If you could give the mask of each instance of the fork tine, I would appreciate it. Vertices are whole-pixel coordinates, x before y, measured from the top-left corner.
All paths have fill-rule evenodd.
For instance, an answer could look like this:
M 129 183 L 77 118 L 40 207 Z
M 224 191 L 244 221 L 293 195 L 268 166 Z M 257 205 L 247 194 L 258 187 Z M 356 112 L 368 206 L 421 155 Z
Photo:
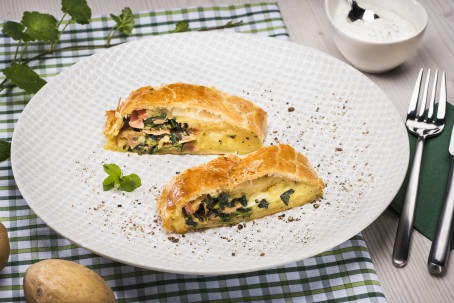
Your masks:
M 427 99 L 428 91 L 430 80 L 431 71 L 429 68 L 428 71 L 426 78 L 423 94 L 423 97 L 422 97 L 419 111 L 418 116 L 419 119 L 423 119 L 424 113 L 426 109 Z
M 446 83 L 446 79 L 445 72 L 443 72 L 442 75 L 440 92 L 439 96 L 438 107 L 437 116 L 437 120 L 444 120 L 446 112 L 447 92 Z
M 417 79 L 414 88 L 409 106 L 407 114 L 407 119 L 415 119 L 416 117 L 417 108 L 421 83 L 423 74 L 423 68 L 421 68 Z
M 435 102 L 437 83 L 438 81 L 438 68 L 435 72 L 432 89 L 432 92 L 429 105 L 427 119 L 430 121 L 433 115 Z

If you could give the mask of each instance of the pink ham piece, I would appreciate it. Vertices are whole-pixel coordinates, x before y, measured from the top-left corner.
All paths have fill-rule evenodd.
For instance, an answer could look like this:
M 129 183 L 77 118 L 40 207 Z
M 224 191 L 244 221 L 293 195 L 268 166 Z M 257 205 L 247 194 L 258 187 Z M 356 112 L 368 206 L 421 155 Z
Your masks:
M 126 139 L 131 148 L 135 148 L 136 146 L 140 144 L 139 138 L 142 136 L 143 136 L 143 131 L 138 132 L 133 130 L 134 129 L 129 128 L 129 126 L 125 126 L 125 130 L 122 133 L 122 137 Z
M 162 129 L 154 130 L 156 129 L 153 129 L 149 130 L 144 130 L 144 133 L 154 135 L 156 136 L 168 134 L 169 136 L 170 134 L 171 133 L 169 129 Z
M 144 109 L 142 110 L 136 110 L 132 112 L 130 118 L 129 125 L 134 128 L 143 129 L 144 127 L 144 125 L 143 120 L 148 117 L 147 111 Z
M 184 205 L 184 208 L 185 210 L 188 215 L 192 215 L 193 213 L 192 204 L 190 203 L 188 203 Z

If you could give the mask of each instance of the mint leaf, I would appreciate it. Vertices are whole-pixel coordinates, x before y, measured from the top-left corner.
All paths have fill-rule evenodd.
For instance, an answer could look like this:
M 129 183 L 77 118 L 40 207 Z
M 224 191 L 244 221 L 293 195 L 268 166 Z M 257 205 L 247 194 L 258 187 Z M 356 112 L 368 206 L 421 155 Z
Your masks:
M 140 177 L 136 174 L 131 174 L 126 176 L 122 176 L 122 172 L 120 167 L 115 164 L 104 164 L 103 167 L 105 172 L 109 175 L 103 182 L 103 186 L 104 192 L 115 188 L 119 188 L 124 191 L 131 192 L 142 185 Z
M 24 12 L 21 23 L 26 27 L 25 33 L 30 36 L 30 37 L 39 41 L 47 41 L 54 42 L 58 40 L 59 36 L 59 32 L 57 26 L 57 20 L 51 15 L 34 11 L 32 12 Z
M 37 73 L 32 70 L 29 66 L 22 64 L 13 63 L 8 67 L 3 70 L 3 74 L 12 82 L 20 88 L 24 90 L 29 93 L 37 93 L 47 82 L 41 78 Z
M 114 177 L 112 178 L 118 179 L 122 176 L 122 172 L 120 167 L 118 165 L 114 164 L 104 164 L 103 166 L 104 170 L 108 175 Z
M 120 188 L 125 191 L 127 192 L 131 192 L 137 188 L 141 186 L 141 181 L 140 177 L 136 174 L 132 174 L 130 175 L 125 176 L 121 178 L 120 179 Z
M 179 21 L 181 22 L 177 22 L 175 28 L 172 32 L 172 33 L 185 32 L 190 31 L 189 24 L 187 21 Z
M 10 37 L 14 40 L 18 41 L 22 40 L 26 42 L 34 40 L 34 39 L 24 32 L 25 28 L 23 24 L 12 21 L 9 21 L 4 24 L 2 31 L 2 33 Z
M 10 158 L 11 144 L 12 143 L 2 140 L 0 140 L 0 162 L 2 162 Z
M 104 178 L 103 185 L 103 189 L 104 191 L 108 191 L 114 188 L 117 182 L 119 185 L 119 179 L 109 175 L 105 180 Z
M 134 25 L 134 17 L 130 8 L 129 7 L 125 7 L 122 11 L 122 13 L 118 16 L 111 14 L 110 15 L 112 18 L 116 23 L 116 27 L 119 31 L 128 36 L 130 35 L 133 29 Z
M 69 14 L 77 23 L 82 24 L 87 24 L 90 22 L 91 14 L 91 10 L 86 1 L 87 0 L 62 0 L 62 11 L 65 13 Z

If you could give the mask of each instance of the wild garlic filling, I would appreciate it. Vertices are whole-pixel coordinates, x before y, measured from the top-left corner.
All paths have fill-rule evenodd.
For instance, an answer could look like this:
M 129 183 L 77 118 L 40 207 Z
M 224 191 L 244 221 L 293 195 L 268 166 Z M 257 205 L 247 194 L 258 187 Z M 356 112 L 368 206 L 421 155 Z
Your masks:
M 165 112 L 154 114 L 146 110 L 135 110 L 131 115 L 124 120 L 124 126 L 121 132 L 121 136 L 127 140 L 128 144 L 124 149 L 129 151 L 133 151 L 142 154 L 152 154 L 162 150 L 167 150 L 174 149 L 182 151 L 186 143 L 196 140 L 195 136 L 190 131 L 187 123 L 179 123 L 176 118 L 171 116 Z
M 254 208 L 264 209 L 268 209 L 270 203 L 271 202 L 264 198 L 258 199 L 248 199 L 247 194 L 237 195 L 232 195 L 226 192 L 221 192 L 218 197 L 213 197 L 210 195 L 206 195 L 194 202 L 186 204 L 182 211 L 185 221 L 185 223 L 193 228 L 202 228 L 207 225 L 210 225 L 210 222 L 218 222 L 227 224 L 231 223 L 233 224 L 251 216 Z M 290 196 L 295 192 L 293 189 L 288 189 L 279 196 L 281 202 L 288 206 Z

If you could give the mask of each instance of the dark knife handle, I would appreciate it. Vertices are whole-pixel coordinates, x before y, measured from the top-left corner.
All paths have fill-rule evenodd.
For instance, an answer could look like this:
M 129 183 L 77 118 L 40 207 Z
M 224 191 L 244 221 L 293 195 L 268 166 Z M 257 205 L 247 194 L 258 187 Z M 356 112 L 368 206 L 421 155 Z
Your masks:
M 448 259 L 450 251 L 451 240 L 453 232 L 454 206 L 454 181 L 453 177 L 454 171 L 454 157 L 451 156 L 451 166 L 443 204 L 440 214 L 434 238 L 429 255 L 428 262 L 428 268 L 430 273 L 434 275 L 440 275 L 444 273 Z

